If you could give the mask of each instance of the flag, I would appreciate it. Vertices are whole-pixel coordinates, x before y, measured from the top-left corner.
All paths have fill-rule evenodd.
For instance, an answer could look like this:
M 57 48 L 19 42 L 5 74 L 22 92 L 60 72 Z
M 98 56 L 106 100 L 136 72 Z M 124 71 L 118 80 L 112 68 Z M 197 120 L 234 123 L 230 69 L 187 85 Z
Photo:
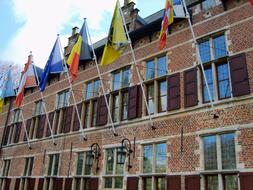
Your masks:
M 119 57 L 127 45 L 128 43 L 128 39 L 127 41 L 126 35 L 123 24 L 122 19 L 120 12 L 120 8 L 119 1 L 117 0 L 117 1 L 114 12 L 113 17 L 110 28 L 108 37 L 107 42 L 105 46 L 101 62 L 101 65 L 105 65 L 110 64 L 119 58 Z
M 77 42 L 75 44 L 72 49 L 67 61 L 68 66 L 69 64 L 69 69 L 71 73 L 72 77 L 72 81 L 74 81 L 76 79 L 78 70 L 79 62 L 80 60 L 84 61 L 93 59 L 92 58 L 91 53 L 91 49 L 88 43 L 88 39 L 87 34 L 85 22 L 84 23 L 79 34 Z
M 174 22 L 174 18 L 173 5 L 173 1 L 171 0 L 166 0 L 165 7 L 164 15 L 161 28 L 159 39 L 160 39 L 160 49 L 164 49 L 166 45 L 166 41 L 168 33 L 168 26 Z
M 251 5 L 253 6 L 253 0 L 250 0 Z
M 18 90 L 15 103 L 16 105 L 16 107 L 20 107 L 22 103 L 24 95 L 24 91 L 26 87 L 30 87 L 35 85 L 36 87 L 36 81 L 33 68 L 32 61 L 32 56 L 31 54 L 28 58 L 28 62 L 25 65 L 23 72 L 22 71 L 21 81 L 20 81 Z
M 42 75 L 39 75 L 38 73 L 38 78 L 40 78 L 39 87 L 41 92 L 45 90 L 46 85 L 49 74 L 53 74 L 60 73 L 64 71 L 64 69 L 63 64 L 64 66 L 63 60 L 64 60 L 61 49 L 60 40 L 58 36 L 57 38 L 54 45 L 47 62 L 43 71 Z
M 186 16 L 182 2 L 182 0 L 173 0 L 173 6 L 174 18 L 186 18 Z

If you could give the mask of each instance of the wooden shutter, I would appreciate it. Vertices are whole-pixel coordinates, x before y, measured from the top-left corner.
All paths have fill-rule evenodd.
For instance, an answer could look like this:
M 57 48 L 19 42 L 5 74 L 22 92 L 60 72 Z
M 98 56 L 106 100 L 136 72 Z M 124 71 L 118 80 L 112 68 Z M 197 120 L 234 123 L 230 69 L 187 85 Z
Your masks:
M 200 190 L 200 176 L 198 175 L 192 175 L 188 176 L 185 176 L 185 190 Z
M 49 121 L 51 125 L 51 127 L 53 127 L 53 123 L 54 117 L 55 112 L 53 111 L 49 113 L 48 118 L 49 116 Z M 49 126 L 49 123 L 47 126 L 46 137 L 49 137 L 51 134 Z
M 65 181 L 65 185 L 64 189 L 67 190 L 71 190 L 72 186 L 72 184 L 73 178 L 66 178 Z
M 168 87 L 167 104 L 167 109 L 168 111 L 175 110 L 180 108 L 180 102 L 181 104 L 180 97 L 180 73 L 178 73 L 173 75 L 172 75 L 168 77 L 167 81 L 168 83 Z
M 27 183 L 28 181 L 27 186 L 27 190 L 34 190 L 35 184 L 35 180 L 37 179 L 33 178 L 26 179 L 28 180 Z
M 198 100 L 197 85 L 197 69 L 195 68 L 189 70 L 184 72 L 184 99 L 185 107 L 189 107 L 194 106 L 198 104 Z
M 142 101 L 143 93 L 140 85 L 138 85 L 138 102 L 137 111 L 138 115 L 137 116 L 138 118 L 142 117 Z
M 92 190 L 98 190 L 98 185 L 99 179 L 97 178 L 90 178 L 88 181 L 88 186 L 89 188 L 87 189 Z
M 32 118 L 31 118 L 26 121 L 26 125 L 27 135 L 29 136 L 30 127 L 31 127 Z M 25 132 L 24 135 L 23 141 L 25 141 L 26 143 L 27 140 Z
M 38 181 L 38 186 L 37 190 L 43 190 L 44 180 L 44 178 L 39 178 Z
M 22 122 L 18 122 L 20 123 L 17 123 L 15 127 L 17 128 L 15 130 L 14 143 L 18 143 L 19 141 L 20 135 L 22 124 Z
M 240 173 L 240 190 L 253 190 L 253 173 Z
M 138 187 L 139 177 L 128 177 L 127 180 L 127 190 L 138 190 Z
M 75 112 L 73 113 L 75 113 L 74 120 L 73 131 L 78 131 L 80 129 L 80 125 L 77 114 L 76 110 L 75 108 Z M 78 112 L 79 114 L 81 118 L 82 107 L 83 103 L 82 102 L 78 104 L 77 105 Z
M 3 145 L 7 145 L 9 133 L 11 126 L 10 125 L 5 127 L 4 135 L 3 139 L 4 137 L 3 141 Z
M 98 126 L 106 125 L 107 123 L 108 112 L 105 99 L 104 96 L 100 96 L 98 99 L 97 109 L 96 124 Z M 107 97 L 107 100 L 109 104 L 109 95 L 105 96 Z
M 128 119 L 133 119 L 139 117 L 141 117 L 142 113 L 142 91 L 140 86 L 136 85 L 129 88 L 128 99 Z
M 36 138 L 40 138 L 39 139 L 43 137 L 44 130 L 46 118 L 46 115 L 40 115 L 39 118 L 38 126 L 37 129 Z
M 17 178 L 15 181 L 15 185 L 14 190 L 19 190 L 20 182 L 20 178 Z
M 241 54 L 240 54 L 230 58 L 230 70 L 231 76 L 232 88 L 233 96 L 236 96 L 234 97 L 250 94 L 250 90 L 248 74 L 247 66 L 246 61 L 246 57 L 245 53 Z
M 54 178 L 53 189 L 54 190 L 62 190 L 63 182 L 63 178 Z
M 170 190 L 181 190 L 181 176 L 167 176 L 167 189 Z
M 71 107 L 67 107 L 65 110 L 63 122 L 63 130 L 62 132 L 66 133 L 70 132 L 71 126 L 72 116 L 73 110 L 73 106 L 69 106 Z
M 9 178 L 5 178 L 5 183 L 4 190 L 10 190 L 11 179 Z

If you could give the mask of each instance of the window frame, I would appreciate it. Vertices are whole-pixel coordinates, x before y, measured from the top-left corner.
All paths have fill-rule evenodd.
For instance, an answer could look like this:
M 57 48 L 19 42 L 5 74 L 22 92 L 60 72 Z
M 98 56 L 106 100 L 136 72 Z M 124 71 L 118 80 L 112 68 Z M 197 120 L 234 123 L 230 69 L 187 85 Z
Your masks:
M 83 96 L 85 100 L 89 100 L 99 96 L 100 92 L 101 82 L 99 78 L 95 79 L 89 81 L 85 83 L 85 88 L 83 89 L 85 89 L 83 94 L 85 95 Z M 87 98 L 88 89 L 88 85 L 90 84 L 91 86 L 91 96 L 88 96 Z M 95 90 L 96 83 L 98 83 L 98 87 L 97 92 Z M 95 94 L 96 93 L 98 94 Z
M 132 73 L 131 70 L 131 66 L 127 66 L 116 70 L 112 72 L 111 73 L 111 86 L 112 92 L 118 91 L 122 89 L 130 87 Z M 114 88 L 115 80 L 115 78 L 114 78 L 116 74 L 119 74 L 119 79 L 120 77 L 119 81 L 116 81 L 119 85 L 120 86 L 116 89 Z M 124 85 L 125 83 L 124 84 L 124 79 L 125 75 L 124 74 L 127 70 L 129 73 L 128 78 L 129 82 L 128 80 L 128 85 Z
M 48 155 L 47 170 L 46 169 L 45 174 L 46 176 L 51 178 L 56 177 L 59 175 L 60 163 L 60 155 L 61 157 L 60 153 L 54 153 L 52 154 L 48 154 L 47 157 Z M 56 169 L 55 162 L 56 164 L 56 159 L 58 159 L 58 162 L 57 167 Z M 55 170 L 57 170 L 57 174 L 54 174 Z M 52 164 L 50 164 L 51 159 L 50 161 L 50 159 L 52 158 Z M 51 167 L 50 169 L 48 168 Z M 59 158 L 56 158 L 57 157 Z M 49 171 L 50 170 L 52 171 Z

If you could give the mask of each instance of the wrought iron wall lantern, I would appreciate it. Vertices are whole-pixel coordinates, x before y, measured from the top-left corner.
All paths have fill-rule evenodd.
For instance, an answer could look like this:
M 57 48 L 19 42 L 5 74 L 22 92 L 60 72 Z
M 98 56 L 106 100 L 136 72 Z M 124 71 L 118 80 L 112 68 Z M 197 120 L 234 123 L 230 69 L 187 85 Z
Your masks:
M 117 150 L 117 164 L 124 164 L 127 156 L 128 158 L 128 171 L 131 167 L 132 169 L 131 160 L 131 154 L 135 155 L 135 149 L 132 149 L 131 147 L 131 143 L 129 139 L 125 138 L 124 138 L 121 143 L 121 147 Z M 135 145 L 134 146 L 135 148 Z
M 86 165 L 92 167 L 95 160 L 96 164 L 96 173 L 99 169 L 99 157 L 101 156 L 100 149 L 99 145 L 97 143 L 93 143 L 90 147 L 90 150 L 87 152 L 86 157 Z

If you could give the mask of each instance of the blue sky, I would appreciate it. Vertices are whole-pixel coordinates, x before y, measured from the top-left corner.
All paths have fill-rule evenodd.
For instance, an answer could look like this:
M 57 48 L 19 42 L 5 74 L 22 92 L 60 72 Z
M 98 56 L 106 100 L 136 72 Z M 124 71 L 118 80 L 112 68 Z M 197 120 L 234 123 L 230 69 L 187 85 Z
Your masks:
M 34 59 L 35 64 L 41 67 L 44 67 L 58 33 L 60 34 L 63 47 L 67 44 L 67 39 L 71 34 L 71 30 L 73 26 L 77 26 L 81 27 L 84 17 L 86 17 L 92 38 L 93 43 L 106 36 L 111 22 L 112 13 L 116 0 L 35 0 L 0 0 L 0 20 L 1 24 L 0 35 L 0 61 L 12 61 L 16 64 L 22 65 L 27 61 L 27 57 L 30 51 L 33 51 Z M 140 10 L 139 14 L 143 17 L 148 16 L 161 9 L 164 7 L 165 0 L 134 0 L 136 7 Z M 120 0 L 121 4 L 123 4 L 123 0 Z

